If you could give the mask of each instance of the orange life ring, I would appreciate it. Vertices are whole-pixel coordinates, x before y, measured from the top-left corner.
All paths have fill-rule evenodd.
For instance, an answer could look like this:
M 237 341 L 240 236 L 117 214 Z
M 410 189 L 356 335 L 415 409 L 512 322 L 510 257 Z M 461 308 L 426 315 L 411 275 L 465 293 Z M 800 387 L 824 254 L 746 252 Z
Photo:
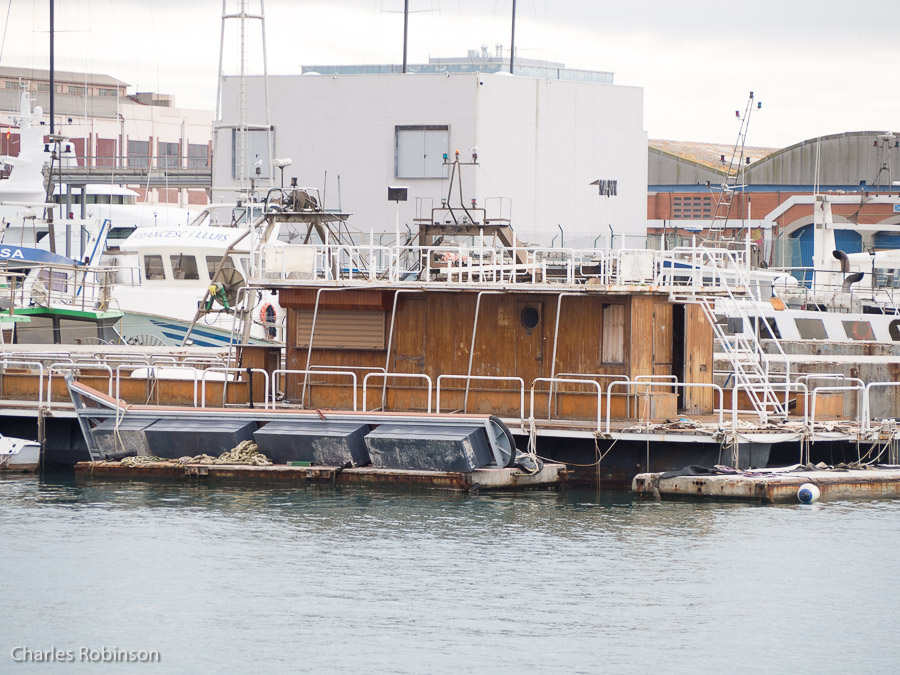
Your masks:
M 276 314 L 273 306 L 269 303 L 265 303 L 261 306 L 260 313 L 260 322 L 264 324 L 271 322 Z
M 870 340 L 874 339 L 871 326 L 868 322 L 860 321 L 855 321 L 852 325 L 852 337 L 856 340 Z

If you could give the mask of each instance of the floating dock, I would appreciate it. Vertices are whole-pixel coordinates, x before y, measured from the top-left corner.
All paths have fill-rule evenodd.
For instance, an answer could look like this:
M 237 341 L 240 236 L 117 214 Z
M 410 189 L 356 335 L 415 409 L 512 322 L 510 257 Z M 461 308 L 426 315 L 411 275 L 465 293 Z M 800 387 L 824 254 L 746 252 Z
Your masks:
M 388 486 L 435 489 L 458 492 L 531 490 L 540 489 L 557 489 L 565 483 L 566 472 L 563 464 L 547 463 L 536 473 L 530 474 L 515 468 L 481 468 L 468 472 L 381 469 L 369 467 L 342 468 L 338 467 L 274 465 L 267 466 L 183 463 L 179 462 L 151 462 L 128 467 L 116 461 L 92 461 L 75 464 L 75 476 L 80 479 L 116 479 L 139 480 L 153 479 L 264 484 L 287 483 Z
M 836 501 L 858 499 L 900 498 L 900 466 L 892 466 L 869 469 L 825 470 L 773 469 L 727 474 L 667 476 L 663 473 L 640 473 L 633 479 L 632 488 L 635 494 L 656 499 L 677 498 L 692 498 L 748 501 L 766 504 L 781 503 L 807 503 L 811 501 Z M 811 498 L 809 492 L 818 493 Z M 809 490 L 810 484 L 817 490 Z

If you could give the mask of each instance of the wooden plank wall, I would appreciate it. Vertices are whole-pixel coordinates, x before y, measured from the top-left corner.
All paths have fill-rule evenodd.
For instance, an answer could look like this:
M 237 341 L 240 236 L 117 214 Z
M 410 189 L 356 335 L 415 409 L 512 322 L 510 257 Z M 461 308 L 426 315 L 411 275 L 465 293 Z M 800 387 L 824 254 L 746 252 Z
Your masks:
M 473 376 L 520 377 L 525 381 L 526 410 L 532 380 L 566 372 L 623 375 L 671 374 L 672 362 L 672 308 L 662 296 L 620 296 L 588 295 L 577 297 L 548 294 L 484 294 L 481 299 L 471 370 Z M 428 374 L 435 385 L 439 374 L 467 374 L 475 316 L 477 292 L 402 293 L 398 298 L 393 342 L 389 360 L 386 350 L 313 349 L 311 363 L 317 365 L 387 368 L 390 372 Z M 499 381 L 473 381 L 469 394 L 468 411 L 519 416 L 520 397 L 518 384 Z M 600 362 L 604 304 L 625 305 L 624 362 L 613 364 Z M 561 395 L 554 402 L 554 416 L 592 418 L 596 415 L 596 390 L 585 385 L 558 385 Z M 350 407 L 350 388 L 333 377 L 329 379 L 313 375 L 310 404 L 324 408 Z M 388 387 L 387 409 L 425 410 L 424 381 L 395 380 Z M 465 381 L 446 381 L 442 386 L 442 410 L 463 408 Z M 295 321 L 288 319 L 287 367 L 306 369 L 307 349 L 296 348 Z M 370 410 L 381 405 L 381 379 L 371 379 L 366 404 Z M 290 376 L 285 389 L 288 400 L 299 401 L 303 383 L 302 376 Z M 524 326 L 521 314 L 527 307 L 538 314 L 537 326 Z M 555 368 L 553 362 L 554 330 L 559 301 L 561 305 Z M 348 302 L 337 302 L 338 293 L 326 293 L 331 307 L 346 309 Z M 356 305 L 370 310 L 375 300 L 355 298 Z M 294 298 L 293 303 L 308 308 L 310 297 Z M 547 394 L 550 386 L 543 382 L 534 389 Z M 391 319 L 387 310 L 386 330 L 390 331 Z M 382 307 L 393 303 L 379 296 Z M 358 371 L 361 385 L 364 371 Z M 601 380 L 604 389 L 610 380 Z

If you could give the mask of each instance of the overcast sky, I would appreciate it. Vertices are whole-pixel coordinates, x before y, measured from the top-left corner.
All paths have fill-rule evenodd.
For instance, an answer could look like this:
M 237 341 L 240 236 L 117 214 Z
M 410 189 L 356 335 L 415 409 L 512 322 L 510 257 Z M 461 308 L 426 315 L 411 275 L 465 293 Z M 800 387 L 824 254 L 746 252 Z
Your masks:
M 826 134 L 864 130 L 900 130 L 900 85 L 895 74 L 900 55 L 896 31 L 900 14 L 899 0 L 872 0 L 860 6 L 834 0 L 757 0 L 750 2 L 633 0 L 624 3 L 589 0 L 518 0 L 516 41 L 518 56 L 564 62 L 568 67 L 614 71 L 617 84 L 644 88 L 644 127 L 651 138 L 734 144 L 739 128 L 734 112 L 745 107 L 751 89 L 764 107 L 751 118 L 747 145 L 781 147 Z M 56 67 L 61 70 L 102 72 L 119 78 L 137 89 L 175 94 L 177 106 L 214 109 L 222 4 L 212 0 L 56 0 Z M 332 0 L 325 2 L 270 0 L 265 3 L 269 73 L 293 74 L 304 64 L 399 63 L 402 58 L 402 0 Z M 429 56 L 455 57 L 484 45 L 509 47 L 512 0 L 411 0 L 409 62 L 426 62 Z M 0 65 L 48 68 L 48 1 L 12 0 L 0 55 Z M 237 21 L 226 36 L 226 61 L 236 73 Z M 248 45 L 258 55 L 261 42 L 257 22 L 249 22 Z

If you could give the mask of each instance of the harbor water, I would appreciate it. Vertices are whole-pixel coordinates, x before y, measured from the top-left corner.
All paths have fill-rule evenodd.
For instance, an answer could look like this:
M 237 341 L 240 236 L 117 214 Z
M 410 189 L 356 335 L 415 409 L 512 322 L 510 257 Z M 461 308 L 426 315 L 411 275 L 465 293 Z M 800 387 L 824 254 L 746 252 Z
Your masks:
M 295 487 L 229 487 L 105 481 L 76 482 L 67 475 L 0 478 L 0 564 L 4 577 L 0 599 L 0 672 L 136 672 L 495 673 L 896 672 L 900 649 L 892 633 L 900 612 L 900 500 L 764 507 L 741 504 L 637 501 L 625 492 L 577 491 L 465 496 L 442 493 Z M 37 662 L 53 649 L 59 659 Z

